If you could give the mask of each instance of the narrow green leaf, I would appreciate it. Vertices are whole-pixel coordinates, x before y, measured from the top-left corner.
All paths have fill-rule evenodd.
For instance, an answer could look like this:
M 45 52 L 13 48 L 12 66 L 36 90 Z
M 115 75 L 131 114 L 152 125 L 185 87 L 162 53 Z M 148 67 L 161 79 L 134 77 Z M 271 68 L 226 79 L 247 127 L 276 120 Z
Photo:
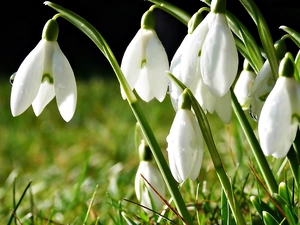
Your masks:
M 30 181 L 25 188 L 18 202 L 15 206 L 8 222 L 8 225 L 10 225 L 12 221 L 15 216 L 17 210 L 25 196 L 26 193 L 30 186 L 32 181 Z
M 269 60 L 273 75 L 275 80 L 278 78 L 278 73 L 279 63 L 276 54 L 272 37 L 268 26 L 262 14 L 257 6 L 254 2 L 253 0 L 239 0 L 252 18 L 257 26 L 259 36 L 268 60 Z
M 290 38 L 294 41 L 296 45 L 300 48 L 300 33 L 299 33 L 291 28 L 290 28 L 286 26 L 280 26 L 279 28 L 283 30 L 290 35 Z
M 279 222 L 269 213 L 265 211 L 263 211 L 263 220 L 266 225 L 279 225 Z
M 94 192 L 91 199 L 89 203 L 88 210 L 87 210 L 85 218 L 83 223 L 84 225 L 87 224 L 87 220 L 89 215 L 94 201 L 96 194 L 98 186 L 97 184 L 94 191 Z

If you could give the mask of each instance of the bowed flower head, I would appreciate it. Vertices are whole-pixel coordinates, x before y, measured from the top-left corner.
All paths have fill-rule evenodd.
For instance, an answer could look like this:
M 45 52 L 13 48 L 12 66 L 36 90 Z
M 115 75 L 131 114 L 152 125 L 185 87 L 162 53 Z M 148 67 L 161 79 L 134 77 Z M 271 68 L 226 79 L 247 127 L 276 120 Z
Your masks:
M 203 152 L 203 141 L 202 134 L 195 116 L 190 109 L 191 106 L 188 97 L 184 92 L 182 96 L 184 100 L 180 102 L 180 106 L 177 112 L 170 130 L 170 132 L 167 138 L 168 146 L 167 148 L 170 167 L 172 174 L 176 181 L 180 183 L 185 181 L 188 177 L 194 180 L 198 177 L 200 170 L 202 162 Z
M 294 76 L 294 63 L 289 52 L 285 57 L 280 64 L 279 72 L 280 76 L 277 80 L 275 85 L 266 100 L 262 109 L 258 123 L 258 132 L 262 149 L 266 156 L 272 155 L 277 158 L 285 157 L 289 150 L 295 138 L 298 128 L 300 112 L 300 86 L 293 76 Z
M 232 34 L 229 28 L 227 23 L 227 19 L 225 13 L 225 5 L 220 5 L 226 1 L 213 0 L 212 2 L 211 11 L 207 17 L 207 25 L 208 29 L 202 48 L 200 60 L 201 68 L 201 72 L 203 81 L 208 87 L 211 93 L 218 97 L 222 97 L 227 93 L 233 82 L 236 76 L 238 68 L 238 55 L 234 39 Z M 195 31 L 195 36 L 198 35 L 200 31 L 196 32 L 197 28 Z
M 154 162 L 152 160 L 151 150 L 150 150 L 148 145 L 146 145 L 144 140 L 142 140 L 139 149 L 141 161 L 138 168 L 135 179 L 135 191 L 137 198 L 142 205 L 154 210 L 160 210 L 164 203 L 162 200 L 142 177 L 141 175 L 149 182 L 162 197 L 166 197 L 166 188 L 161 174 Z M 143 208 L 147 213 L 151 214 L 152 212 Z
M 153 12 L 149 10 L 143 16 L 141 27 L 125 51 L 121 64 L 121 68 L 131 88 L 136 90 L 137 93 L 144 101 L 148 102 L 154 98 L 158 99 L 160 101 L 164 100 L 168 86 L 168 78 L 165 73 L 169 68 L 169 64 L 167 54 L 154 29 L 154 16 Z M 121 88 L 123 98 L 126 99 L 122 89 Z
M 249 63 L 245 58 L 244 65 L 244 67 L 236 83 L 234 88 L 234 92 L 236 96 L 238 101 L 243 109 L 244 110 L 245 110 L 249 109 L 251 100 L 250 95 L 254 82 L 256 75 Z
M 11 94 L 11 109 L 13 117 L 21 114 L 32 104 L 34 112 L 36 116 L 40 115 L 44 108 L 55 96 L 60 113 L 64 120 L 68 122 L 73 117 L 76 106 L 77 95 L 76 84 L 73 71 L 67 59 L 62 52 L 57 42 L 58 32 L 58 25 L 55 19 L 51 19 L 46 24 L 43 31 L 42 39 L 24 60 L 17 71 L 14 79 Z

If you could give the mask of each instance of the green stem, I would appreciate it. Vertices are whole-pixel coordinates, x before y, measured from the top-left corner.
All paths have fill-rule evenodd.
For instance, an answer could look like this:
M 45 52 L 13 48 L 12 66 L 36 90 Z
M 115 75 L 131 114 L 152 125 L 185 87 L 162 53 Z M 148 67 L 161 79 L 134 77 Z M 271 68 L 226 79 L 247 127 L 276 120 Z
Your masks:
M 235 113 L 246 137 L 249 143 L 254 156 L 259 167 L 261 173 L 264 179 L 271 194 L 276 193 L 277 193 L 278 187 L 277 183 L 272 172 L 266 159 L 263 153 L 256 137 L 249 122 L 236 97 L 234 93 L 231 88 L 232 106 Z
M 184 84 L 170 73 L 167 73 L 171 80 L 175 82 L 182 91 L 186 89 L 192 103 L 192 107 L 194 111 L 204 139 L 208 148 L 215 169 L 227 199 L 234 217 L 237 224 L 242 225 L 246 223 L 240 209 L 240 207 L 236 202 L 230 181 L 226 173 L 221 159 L 218 153 L 211 131 L 209 123 L 204 112 L 196 99 L 190 90 L 186 88 Z
M 294 147 L 291 147 L 287 155 L 293 176 L 294 177 L 297 188 L 298 188 L 299 184 L 299 173 L 298 175 L 299 169 L 299 165 L 296 153 Z
M 56 4 L 49 2 L 45 2 L 45 4 L 51 7 L 60 13 L 62 17 L 74 25 L 91 39 L 107 58 L 113 69 L 121 86 L 126 94 L 127 100 L 136 118 L 140 125 L 145 137 L 147 141 L 165 182 L 168 189 L 180 214 L 183 218 L 185 223 L 189 225 L 193 224 L 191 217 L 187 209 L 184 201 L 177 187 L 177 183 L 173 177 L 159 145 L 142 110 L 142 109 L 128 83 L 114 55 L 109 46 L 101 35 L 94 27 L 81 17 L 73 12 L 62 7 Z

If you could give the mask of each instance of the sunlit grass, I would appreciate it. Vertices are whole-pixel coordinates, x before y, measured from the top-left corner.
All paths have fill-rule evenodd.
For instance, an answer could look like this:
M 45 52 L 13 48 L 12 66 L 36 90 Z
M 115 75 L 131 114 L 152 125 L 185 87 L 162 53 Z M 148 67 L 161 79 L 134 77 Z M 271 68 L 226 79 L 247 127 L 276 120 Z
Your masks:
M 68 124 L 60 117 L 55 101 L 51 102 L 39 117 L 35 116 L 31 108 L 21 115 L 15 118 L 11 116 L 9 105 L 10 89 L 9 82 L 1 81 L 0 98 L 1 115 L 0 120 L 0 137 L 1 141 L 0 150 L 0 218 L 1 224 L 7 224 L 14 208 L 13 199 L 17 202 L 30 180 L 32 183 L 15 215 L 22 224 L 45 224 L 51 220 L 53 224 L 82 224 L 87 216 L 88 204 L 92 197 L 97 185 L 98 185 L 93 204 L 87 219 L 88 224 L 95 224 L 98 216 L 98 224 L 126 224 L 122 217 L 118 208 L 122 207 L 130 219 L 144 216 L 139 206 L 123 200 L 128 199 L 137 202 L 134 192 L 134 178 L 139 161 L 137 151 L 134 144 L 134 135 L 135 119 L 127 103 L 120 96 L 119 85 L 115 79 L 98 79 L 94 77 L 87 80 L 78 82 L 78 101 L 75 116 Z M 257 185 L 248 165 L 252 158 L 247 142 L 234 117 L 230 125 L 223 125 L 216 115 L 208 115 L 212 126 L 212 131 L 226 170 L 234 185 L 235 192 L 246 214 L 250 218 L 250 207 L 249 196 L 257 191 Z M 221 203 L 221 189 L 207 150 L 204 154 L 204 161 L 198 182 L 186 182 L 181 189 L 187 204 L 196 205 L 197 210 L 190 211 L 197 222 L 203 221 L 215 223 L 220 223 Z M 167 96 L 164 102 L 160 103 L 154 100 L 147 104 L 140 102 L 163 152 L 166 153 L 166 139 L 175 113 Z M 169 212 L 165 215 L 173 220 L 179 222 L 175 215 Z M 278 169 L 282 163 L 278 161 L 273 168 Z M 16 189 L 16 195 L 12 194 L 14 185 Z

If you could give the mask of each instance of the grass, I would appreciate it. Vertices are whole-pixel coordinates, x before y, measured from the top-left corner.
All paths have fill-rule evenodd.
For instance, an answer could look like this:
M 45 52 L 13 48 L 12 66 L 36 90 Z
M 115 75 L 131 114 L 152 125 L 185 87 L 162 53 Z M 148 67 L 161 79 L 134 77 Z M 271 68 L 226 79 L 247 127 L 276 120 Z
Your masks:
M 7 224 L 17 203 L 24 192 L 25 195 L 11 220 L 14 224 L 126 224 L 120 212 L 124 211 L 128 218 L 133 220 L 138 217 L 142 224 L 148 224 L 146 217 L 140 207 L 124 199 L 137 202 L 134 192 L 134 177 L 139 163 L 137 150 L 134 145 L 134 135 L 135 119 L 127 103 L 120 96 L 119 85 L 115 79 L 105 79 L 93 77 L 84 81 L 78 81 L 78 99 L 76 112 L 74 117 L 69 123 L 65 123 L 59 114 L 55 101 L 51 102 L 39 117 L 35 116 L 31 108 L 21 115 L 15 118 L 11 116 L 9 104 L 10 88 L 9 81 L 1 81 L 0 96 L 1 115 L 0 120 L 0 137 L 1 141 L 0 150 L 0 218 L 1 224 Z M 214 137 L 226 170 L 233 183 L 234 192 L 245 214 L 246 222 L 258 217 L 250 202 L 250 196 L 262 191 L 249 168 L 249 163 L 254 159 L 249 150 L 249 146 L 235 118 L 233 118 L 230 125 L 223 125 L 216 115 L 208 115 Z M 191 206 L 191 214 L 199 224 L 220 224 L 225 212 L 221 204 L 222 196 L 222 191 L 208 152 L 206 150 L 200 175 L 197 182 L 187 181 L 181 188 L 186 203 Z M 167 96 L 164 102 L 160 103 L 154 100 L 149 103 L 142 103 L 146 115 L 163 152 L 166 153 L 166 139 L 175 113 Z M 283 161 L 270 159 L 274 171 L 278 171 Z M 169 211 L 166 216 L 178 224 L 178 218 Z M 277 176 L 279 180 L 286 180 L 290 176 L 283 172 Z M 89 203 L 92 199 L 93 203 L 89 209 Z M 30 187 L 26 188 L 31 180 Z

